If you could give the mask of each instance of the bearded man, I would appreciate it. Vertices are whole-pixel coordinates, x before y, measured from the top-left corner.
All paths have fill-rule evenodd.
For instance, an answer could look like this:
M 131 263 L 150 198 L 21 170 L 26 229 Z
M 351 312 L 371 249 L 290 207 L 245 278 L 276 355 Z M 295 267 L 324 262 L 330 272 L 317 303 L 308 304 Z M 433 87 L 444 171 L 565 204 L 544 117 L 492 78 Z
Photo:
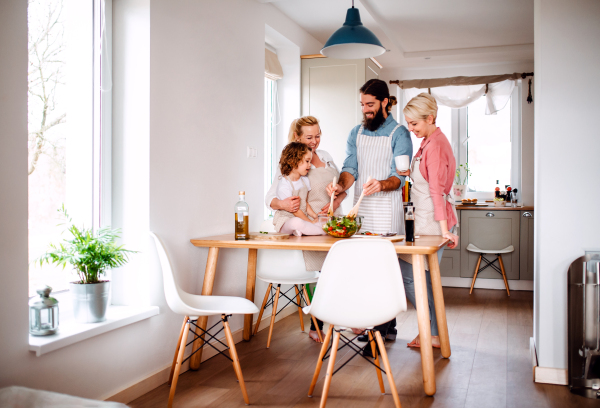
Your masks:
M 404 234 L 404 215 L 401 188 L 405 178 L 396 174 L 395 157 L 405 155 L 412 159 L 412 144 L 409 132 L 406 127 L 398 124 L 391 114 L 391 107 L 397 104 L 396 97 L 390 96 L 387 84 L 380 79 L 370 79 L 360 89 L 360 98 L 363 115 L 363 122 L 351 131 L 347 141 L 346 156 L 337 186 L 329 183 L 327 189 L 329 194 L 339 194 L 347 190 L 356 182 L 354 193 L 354 205 L 364 190 L 365 195 L 358 210 L 358 216 L 364 217 L 361 231 L 380 233 L 394 232 Z M 395 340 L 395 318 L 394 320 L 376 328 L 387 340 Z M 362 354 L 370 355 L 371 349 L 368 345 Z M 367 341 L 365 336 L 359 340 Z

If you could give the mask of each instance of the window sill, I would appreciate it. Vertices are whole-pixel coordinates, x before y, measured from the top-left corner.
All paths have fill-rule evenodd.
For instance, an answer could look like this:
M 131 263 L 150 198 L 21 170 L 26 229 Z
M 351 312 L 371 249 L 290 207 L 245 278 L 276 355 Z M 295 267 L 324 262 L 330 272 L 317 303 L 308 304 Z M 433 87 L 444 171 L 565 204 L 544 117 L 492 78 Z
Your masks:
M 111 305 L 108 309 L 107 314 L 107 318 L 104 322 L 85 324 L 78 323 L 73 319 L 66 319 L 62 320 L 59 326 L 59 330 L 56 334 L 47 336 L 35 336 L 29 335 L 29 350 L 35 352 L 38 357 L 42 355 L 101 334 L 132 324 L 159 314 L 159 306 L 115 306 Z

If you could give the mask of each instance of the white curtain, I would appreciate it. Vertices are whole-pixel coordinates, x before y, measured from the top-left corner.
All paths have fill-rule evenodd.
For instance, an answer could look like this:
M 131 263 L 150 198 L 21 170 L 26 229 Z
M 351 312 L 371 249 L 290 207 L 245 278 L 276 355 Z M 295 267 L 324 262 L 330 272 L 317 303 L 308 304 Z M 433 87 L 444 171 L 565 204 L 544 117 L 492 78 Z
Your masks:
M 515 80 L 506 80 L 501 82 L 489 84 L 486 94 L 486 85 L 476 85 L 448 86 L 431 88 L 431 94 L 439 105 L 447 106 L 453 108 L 461 108 L 466 106 L 485 95 L 486 99 L 486 115 L 495 115 L 497 112 L 505 107 L 509 100 L 515 85 Z M 404 90 L 404 100 L 405 104 L 414 97 L 423 92 L 428 93 L 428 89 L 409 88 Z

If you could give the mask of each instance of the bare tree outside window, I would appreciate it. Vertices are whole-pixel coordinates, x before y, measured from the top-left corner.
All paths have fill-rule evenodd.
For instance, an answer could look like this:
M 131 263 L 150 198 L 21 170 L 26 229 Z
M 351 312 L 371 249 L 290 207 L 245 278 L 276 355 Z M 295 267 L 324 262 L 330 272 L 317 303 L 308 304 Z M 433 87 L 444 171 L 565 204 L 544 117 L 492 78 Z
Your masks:
M 57 211 L 65 201 L 66 193 L 66 137 L 65 124 L 67 117 L 65 100 L 65 69 L 66 63 L 65 8 L 62 0 L 28 0 L 29 55 L 28 78 L 28 128 L 29 220 L 30 295 L 35 294 L 36 287 L 49 283 L 55 290 L 66 289 L 68 280 L 64 278 L 68 272 L 54 266 L 35 267 L 31 261 L 43 253 L 49 242 L 53 241 L 60 233 L 59 222 Z

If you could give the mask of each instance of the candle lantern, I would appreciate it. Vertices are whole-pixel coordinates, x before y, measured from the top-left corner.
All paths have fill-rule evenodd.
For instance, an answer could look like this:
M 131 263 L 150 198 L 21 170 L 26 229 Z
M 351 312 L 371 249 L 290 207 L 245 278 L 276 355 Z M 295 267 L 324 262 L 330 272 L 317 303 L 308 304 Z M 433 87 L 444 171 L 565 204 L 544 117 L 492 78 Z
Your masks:
M 29 330 L 30 334 L 38 336 L 49 335 L 56 333 L 58 329 L 59 318 L 58 313 L 58 300 L 49 296 L 53 288 L 46 286 L 45 288 L 36 290 L 40 297 L 38 298 L 32 298 L 29 302 L 29 320 L 30 326 Z

